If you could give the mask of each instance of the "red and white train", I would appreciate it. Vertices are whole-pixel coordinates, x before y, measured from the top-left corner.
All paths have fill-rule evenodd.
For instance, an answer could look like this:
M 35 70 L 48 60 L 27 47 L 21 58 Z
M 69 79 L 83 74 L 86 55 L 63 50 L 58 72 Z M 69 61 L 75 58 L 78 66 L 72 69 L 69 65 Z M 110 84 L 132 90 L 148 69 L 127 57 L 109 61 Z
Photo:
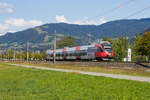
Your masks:
M 107 41 L 102 41 L 98 44 L 94 44 L 82 46 L 72 47 L 66 47 L 62 49 L 56 49 L 56 60 L 109 60 L 113 59 L 114 56 L 113 51 L 111 44 Z M 52 50 L 47 50 L 46 53 L 46 60 L 53 60 L 53 55 L 54 51 Z

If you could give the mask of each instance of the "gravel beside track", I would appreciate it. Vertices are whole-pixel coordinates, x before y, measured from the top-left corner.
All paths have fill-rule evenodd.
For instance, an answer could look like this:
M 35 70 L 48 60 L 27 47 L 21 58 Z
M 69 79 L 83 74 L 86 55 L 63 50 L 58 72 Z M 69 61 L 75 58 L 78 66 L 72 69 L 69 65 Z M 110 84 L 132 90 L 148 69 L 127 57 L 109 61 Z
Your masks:
M 72 65 L 83 66 L 96 66 L 111 67 L 115 67 L 126 68 L 130 68 L 141 67 L 150 68 L 150 62 L 148 63 L 149 62 L 145 63 L 131 62 L 104 62 L 100 61 L 102 62 L 94 61 L 56 61 L 56 64 Z M 26 63 L 35 64 L 53 64 L 53 61 L 29 61 Z M 20 63 L 27 62 L 25 61 L 10 61 L 8 62 L 13 62 Z
M 121 79 L 133 80 L 145 82 L 150 82 L 150 78 L 146 77 L 133 76 L 125 75 L 110 74 L 100 73 L 92 72 L 88 72 L 76 70 L 72 70 L 62 69 L 51 68 L 36 66 L 27 65 L 15 64 L 9 64 L 11 65 L 23 67 L 31 68 L 35 68 L 45 70 L 59 71 L 64 72 L 70 72 L 74 73 L 83 74 L 95 76 L 101 76 L 114 78 Z

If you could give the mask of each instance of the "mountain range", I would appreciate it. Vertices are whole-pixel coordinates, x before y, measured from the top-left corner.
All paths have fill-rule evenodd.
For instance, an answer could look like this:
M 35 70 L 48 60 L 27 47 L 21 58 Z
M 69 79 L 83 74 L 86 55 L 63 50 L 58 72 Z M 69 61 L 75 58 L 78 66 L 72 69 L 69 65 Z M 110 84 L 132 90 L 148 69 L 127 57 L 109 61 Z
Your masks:
M 117 38 L 121 36 L 125 36 L 131 38 L 141 33 L 150 28 L 150 18 L 144 18 L 142 19 L 127 19 L 111 21 L 100 25 L 81 25 L 62 23 L 54 23 L 46 24 L 32 28 L 27 29 L 22 31 L 20 31 L 13 33 L 8 33 L 2 36 L 0 36 L 0 47 L 3 48 L 10 48 L 14 46 L 16 46 L 19 48 L 24 48 L 27 41 L 29 41 L 32 46 L 32 48 L 34 48 L 38 49 L 39 47 L 44 49 L 49 48 L 53 41 L 53 35 L 55 30 L 56 30 L 57 36 L 57 40 L 58 40 L 65 36 L 70 35 L 74 37 L 76 41 L 77 45 L 82 45 L 87 43 L 88 38 L 87 34 L 89 33 L 91 34 L 91 38 L 93 41 L 97 39 L 99 39 L 105 37 L 113 38 Z

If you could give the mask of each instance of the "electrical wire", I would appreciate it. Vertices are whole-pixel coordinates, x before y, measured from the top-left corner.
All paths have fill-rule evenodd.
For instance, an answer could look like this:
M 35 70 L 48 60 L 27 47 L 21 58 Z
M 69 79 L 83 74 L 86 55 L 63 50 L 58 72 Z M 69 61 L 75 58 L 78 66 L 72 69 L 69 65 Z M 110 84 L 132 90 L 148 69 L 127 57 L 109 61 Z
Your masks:
M 93 19 L 94 18 L 106 16 L 106 15 L 114 12 L 118 10 L 119 9 L 123 8 L 124 7 L 132 2 L 137 1 L 135 0 L 129 0 L 125 2 L 120 4 L 116 7 L 113 8 L 109 10 L 103 14 L 99 14 L 93 17 L 87 18 L 89 19 Z
M 136 15 L 143 12 L 144 11 L 148 9 L 150 9 L 150 6 L 146 7 L 140 10 L 129 15 L 124 18 L 125 19 L 127 19 L 128 18 Z

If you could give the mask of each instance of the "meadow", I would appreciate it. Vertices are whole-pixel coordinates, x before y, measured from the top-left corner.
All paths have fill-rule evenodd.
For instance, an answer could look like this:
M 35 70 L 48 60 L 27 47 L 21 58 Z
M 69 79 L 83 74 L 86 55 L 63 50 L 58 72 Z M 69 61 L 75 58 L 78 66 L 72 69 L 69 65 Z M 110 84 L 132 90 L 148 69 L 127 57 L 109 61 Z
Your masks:
M 150 77 L 150 70 L 149 68 L 139 67 L 116 67 L 118 66 L 114 67 L 107 66 L 109 67 L 107 67 L 99 65 L 96 66 L 96 65 L 91 66 L 87 65 L 77 65 L 69 64 L 71 65 L 63 64 L 56 64 L 48 63 L 50 64 L 46 63 L 40 63 L 36 62 L 38 63 L 26 62 L 10 62 L 8 63 L 13 63 L 27 65 L 37 66 L 44 67 L 55 68 L 62 69 L 66 69 L 77 70 L 91 72 L 106 73 L 115 74 L 126 75 L 137 76 Z
M 0 100 L 150 100 L 150 83 L 118 79 L 108 78 L 97 76 L 82 75 L 78 73 L 69 73 L 52 71 L 42 70 L 30 68 L 23 68 L 9 65 L 1 62 L 0 65 Z

